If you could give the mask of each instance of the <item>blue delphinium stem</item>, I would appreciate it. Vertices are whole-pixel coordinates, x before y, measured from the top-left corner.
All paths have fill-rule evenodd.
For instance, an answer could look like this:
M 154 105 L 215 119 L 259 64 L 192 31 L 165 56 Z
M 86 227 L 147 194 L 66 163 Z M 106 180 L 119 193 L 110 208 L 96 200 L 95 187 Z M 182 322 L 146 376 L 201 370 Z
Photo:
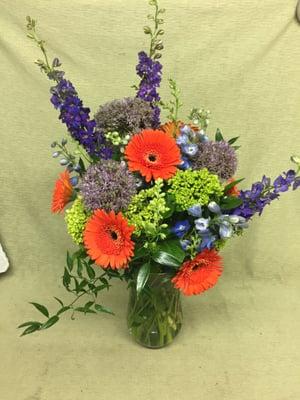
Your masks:
M 288 190 L 292 187 L 293 190 L 297 189 L 300 185 L 300 178 L 294 170 L 290 170 L 279 175 L 274 181 L 271 185 L 271 179 L 264 176 L 261 181 L 253 184 L 250 190 L 241 191 L 239 196 L 243 201 L 242 205 L 233 210 L 233 214 L 241 216 L 248 220 L 255 214 L 257 213 L 261 215 L 266 205 L 271 203 L 271 201 L 280 197 L 280 193 Z
M 45 73 L 49 79 L 57 83 L 49 90 L 52 94 L 51 101 L 55 108 L 60 110 L 59 118 L 67 127 L 70 134 L 87 152 L 90 156 L 98 158 L 110 158 L 112 154 L 111 148 L 106 146 L 104 134 L 96 129 L 96 123 L 94 119 L 90 119 L 90 109 L 84 106 L 71 82 L 64 78 L 64 72 L 56 69 L 62 65 L 56 57 L 50 65 L 45 46 L 45 41 L 39 38 L 36 32 L 36 21 L 28 16 L 27 19 L 27 36 L 36 43 L 43 53 L 44 60 L 37 60 L 35 63 L 40 67 L 41 71 Z

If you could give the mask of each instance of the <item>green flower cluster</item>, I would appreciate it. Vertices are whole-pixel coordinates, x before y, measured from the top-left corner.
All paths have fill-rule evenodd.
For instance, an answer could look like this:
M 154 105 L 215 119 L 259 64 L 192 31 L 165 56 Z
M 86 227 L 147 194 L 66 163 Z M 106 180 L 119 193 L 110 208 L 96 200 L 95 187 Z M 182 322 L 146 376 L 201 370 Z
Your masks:
M 123 146 L 127 145 L 130 139 L 130 135 L 128 134 L 123 137 L 122 136 L 119 132 L 115 131 L 111 132 L 109 132 L 105 133 L 105 135 L 106 139 L 112 143 L 113 145 L 118 146 L 123 145 Z
M 217 200 L 223 193 L 223 188 L 217 176 L 218 175 L 211 174 L 206 168 L 199 170 L 193 170 L 189 169 L 184 171 L 178 171 L 174 177 L 169 180 L 170 186 L 168 192 L 173 195 L 179 210 L 183 211 L 196 204 L 206 205 L 213 200 Z
M 71 208 L 66 211 L 65 219 L 67 226 L 68 232 L 73 239 L 75 243 L 79 245 L 83 243 L 83 232 L 87 221 L 91 213 L 87 212 L 84 208 L 81 197 L 78 197 L 74 202 Z
M 162 231 L 167 228 L 167 224 L 162 224 L 163 217 L 169 210 L 166 204 L 165 195 L 162 191 L 163 185 L 163 179 L 157 179 L 153 187 L 142 190 L 132 198 L 132 199 L 125 214 L 129 223 L 135 226 L 135 234 L 139 237 L 143 231 L 149 238 L 159 237 L 160 239 L 164 239 L 165 235 Z

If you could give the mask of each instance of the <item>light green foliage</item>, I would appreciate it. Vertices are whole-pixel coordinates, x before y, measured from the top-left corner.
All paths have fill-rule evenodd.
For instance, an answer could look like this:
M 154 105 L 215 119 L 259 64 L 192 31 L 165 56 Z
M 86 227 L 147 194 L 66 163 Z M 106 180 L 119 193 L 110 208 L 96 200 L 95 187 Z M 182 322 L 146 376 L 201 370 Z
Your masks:
M 165 12 L 165 9 L 161 8 L 160 10 L 157 0 L 150 0 L 149 5 L 154 7 L 154 14 L 149 14 L 148 19 L 153 22 L 154 27 L 146 26 L 144 28 L 144 32 L 146 35 L 150 35 L 150 47 L 149 56 L 155 60 L 161 58 L 161 54 L 160 51 L 163 50 L 163 43 L 160 37 L 164 34 L 164 30 L 160 27 L 164 22 L 162 16 Z
M 133 197 L 131 202 L 127 209 L 126 216 L 130 224 L 135 225 L 135 235 L 140 236 L 143 232 L 149 238 L 154 240 L 154 238 L 164 239 L 167 237 L 163 231 L 167 228 L 167 224 L 162 224 L 164 216 L 169 210 L 166 204 L 165 193 L 162 192 L 163 183 L 162 179 L 157 179 L 153 187 L 141 191 Z
M 195 171 L 194 170 L 178 171 L 174 177 L 169 180 L 170 186 L 168 192 L 173 195 L 179 210 L 182 211 L 186 210 L 190 207 L 195 204 L 207 205 L 211 200 L 217 200 L 223 193 L 223 188 L 217 176 L 210 173 L 205 167 L 204 169 Z
M 178 125 L 178 114 L 179 110 L 182 106 L 182 104 L 180 100 L 180 91 L 177 86 L 176 81 L 170 78 L 168 80 L 172 98 L 169 102 L 166 102 L 160 101 L 159 104 L 163 109 L 168 111 L 167 119 L 174 122 Z
M 194 125 L 198 125 L 202 130 L 206 130 L 209 124 L 210 120 L 210 111 L 202 108 L 198 109 L 197 108 L 193 108 L 191 111 L 190 115 L 188 117 L 193 123 Z
M 66 211 L 65 219 L 67 226 L 68 232 L 74 241 L 78 245 L 83 243 L 83 233 L 87 220 L 90 215 L 84 208 L 82 201 L 79 196 L 74 202 L 71 208 Z
M 119 132 L 115 131 L 113 132 L 109 132 L 105 133 L 105 135 L 106 139 L 112 143 L 113 145 L 118 146 L 122 145 L 124 146 L 128 144 L 130 137 L 130 135 L 128 134 L 123 137 L 122 136 Z

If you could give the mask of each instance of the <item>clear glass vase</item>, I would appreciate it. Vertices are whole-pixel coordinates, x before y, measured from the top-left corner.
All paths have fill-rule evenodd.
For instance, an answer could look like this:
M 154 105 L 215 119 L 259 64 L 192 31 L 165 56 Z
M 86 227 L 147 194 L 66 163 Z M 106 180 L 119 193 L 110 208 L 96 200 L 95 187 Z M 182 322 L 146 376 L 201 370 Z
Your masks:
M 130 287 L 129 301 L 127 319 L 128 328 L 135 341 L 144 346 L 150 348 L 161 348 L 171 343 L 174 339 L 180 330 L 182 325 L 182 311 L 180 293 L 173 285 L 170 279 L 170 275 L 165 273 L 152 273 L 149 277 L 144 289 L 137 295 L 136 284 L 135 280 Z

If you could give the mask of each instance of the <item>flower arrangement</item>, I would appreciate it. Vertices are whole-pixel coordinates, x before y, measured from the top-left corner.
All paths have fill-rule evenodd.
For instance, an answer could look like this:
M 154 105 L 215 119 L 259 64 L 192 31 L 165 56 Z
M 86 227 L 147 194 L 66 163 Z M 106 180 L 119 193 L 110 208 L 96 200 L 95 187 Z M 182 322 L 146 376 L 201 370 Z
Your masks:
M 260 215 L 266 206 L 290 188 L 294 190 L 300 186 L 300 159 L 296 156 L 290 157 L 296 167 L 281 174 L 273 180 L 264 176 L 247 190 L 237 188 L 242 179 L 235 178 L 237 167 L 237 137 L 226 140 L 219 129 L 212 138 L 208 133 L 210 114 L 209 110 L 193 108 L 185 123 L 179 119 L 181 105 L 180 92 L 175 81 L 169 78 L 170 101 L 162 101 L 158 92 L 162 75 L 161 57 L 164 9 L 159 8 L 157 0 L 149 0 L 155 11 L 148 17 L 155 27 L 145 26 L 144 31 L 150 38 L 150 50 L 139 52 L 136 70 L 139 81 L 132 96 L 102 104 L 92 119 L 89 108 L 85 107 L 72 83 L 66 78 L 57 57 L 50 64 L 43 40 L 36 33 L 36 21 L 27 16 L 27 36 L 40 47 L 45 59 L 35 62 L 53 83 L 51 90 L 51 102 L 58 111 L 61 122 L 65 124 L 70 138 L 52 142 L 53 155 L 64 169 L 55 183 L 51 209 L 53 213 L 62 213 L 65 209 L 65 220 L 68 232 L 78 248 L 72 255 L 68 252 L 63 277 L 63 285 L 75 298 L 67 304 L 57 297 L 59 308 L 52 316 L 44 305 L 32 303 L 45 317 L 46 321 L 32 321 L 21 324 L 23 335 L 46 329 L 58 322 L 63 313 L 71 311 L 73 316 L 77 313 L 113 313 L 99 302 L 99 292 L 110 288 L 112 279 L 119 279 L 128 283 L 136 297 L 133 307 L 145 310 L 147 302 L 153 306 L 154 280 L 161 285 L 164 279 L 175 294 L 165 307 L 150 314 L 131 312 L 131 331 L 137 333 L 143 324 L 148 323 L 147 331 L 140 332 L 147 346 L 151 347 L 150 333 L 156 320 L 160 347 L 172 340 L 171 328 L 175 331 L 180 323 L 178 315 L 178 292 L 188 296 L 199 294 L 215 285 L 222 273 L 223 265 L 219 252 L 233 236 L 242 235 L 255 215 Z M 161 109 L 168 113 L 166 122 L 161 122 Z M 169 299 L 161 291 L 158 303 L 162 305 L 162 298 Z M 89 298 L 82 304 L 78 303 L 85 297 Z

